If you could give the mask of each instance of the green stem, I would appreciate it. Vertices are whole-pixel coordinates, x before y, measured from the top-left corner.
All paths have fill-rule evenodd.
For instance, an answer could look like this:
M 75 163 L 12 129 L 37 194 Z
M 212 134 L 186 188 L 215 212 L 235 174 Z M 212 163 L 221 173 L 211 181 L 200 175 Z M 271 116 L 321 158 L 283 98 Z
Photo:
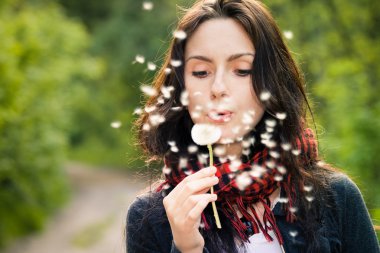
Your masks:
M 221 229 L 221 225 L 218 213 L 215 202 L 214 200 L 212 203 L 212 206 L 216 223 L 217 227 L 217 228 Z M 213 166 L 213 152 L 211 144 L 208 144 L 207 146 L 209 151 L 210 161 L 210 167 Z M 211 194 L 214 194 L 214 189 L 212 185 L 211 190 Z

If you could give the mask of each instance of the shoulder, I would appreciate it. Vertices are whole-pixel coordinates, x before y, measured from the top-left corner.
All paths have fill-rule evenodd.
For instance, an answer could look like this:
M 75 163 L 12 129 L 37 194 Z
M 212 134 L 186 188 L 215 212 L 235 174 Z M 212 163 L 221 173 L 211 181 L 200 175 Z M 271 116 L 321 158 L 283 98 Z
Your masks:
M 145 193 L 145 194 L 137 196 L 128 209 L 127 220 L 127 224 L 134 224 L 144 222 L 149 222 L 151 216 L 160 216 L 164 215 L 163 210 L 162 200 L 163 198 L 160 193 Z
M 349 202 L 354 202 L 358 201 L 362 202 L 362 195 L 358 187 L 353 181 L 350 177 L 343 173 L 339 172 L 334 172 L 328 177 L 329 189 L 332 191 L 337 202 L 344 205 L 349 204 Z

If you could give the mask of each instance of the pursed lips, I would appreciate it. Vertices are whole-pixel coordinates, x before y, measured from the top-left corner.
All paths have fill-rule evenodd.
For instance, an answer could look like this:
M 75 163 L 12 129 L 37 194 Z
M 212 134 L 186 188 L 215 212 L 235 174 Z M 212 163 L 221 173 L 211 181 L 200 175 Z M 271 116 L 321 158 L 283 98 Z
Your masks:
M 211 110 L 207 115 L 207 116 L 212 122 L 217 123 L 225 123 L 231 120 L 233 113 L 232 111 L 226 110 Z

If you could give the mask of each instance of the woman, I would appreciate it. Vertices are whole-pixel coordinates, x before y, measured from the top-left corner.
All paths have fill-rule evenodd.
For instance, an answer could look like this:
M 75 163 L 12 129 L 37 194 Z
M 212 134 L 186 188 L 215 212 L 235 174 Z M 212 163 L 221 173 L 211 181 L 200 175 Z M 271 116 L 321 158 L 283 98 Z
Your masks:
M 154 86 L 159 93 L 148 100 L 144 113 L 137 122 L 140 144 L 150 157 L 164 157 L 164 170 L 165 180 L 153 192 L 137 198 L 129 209 L 127 221 L 127 252 L 346 252 L 379 252 L 379 247 L 370 219 L 359 190 L 350 179 L 321 161 L 317 152 L 317 143 L 311 130 L 307 128 L 306 113 L 310 108 L 305 94 L 303 79 L 282 38 L 281 33 L 270 13 L 260 2 L 251 0 L 219 0 L 215 1 L 197 1 L 185 14 L 178 24 L 179 36 L 173 39 L 164 64 L 154 80 Z M 191 137 L 191 130 L 194 124 L 207 124 L 219 127 L 221 135 L 213 147 L 216 155 L 214 166 L 209 167 L 206 147 L 195 144 Z M 221 222 L 221 229 L 217 226 L 210 202 L 215 202 Z M 213 185 L 215 190 L 212 195 L 209 191 Z

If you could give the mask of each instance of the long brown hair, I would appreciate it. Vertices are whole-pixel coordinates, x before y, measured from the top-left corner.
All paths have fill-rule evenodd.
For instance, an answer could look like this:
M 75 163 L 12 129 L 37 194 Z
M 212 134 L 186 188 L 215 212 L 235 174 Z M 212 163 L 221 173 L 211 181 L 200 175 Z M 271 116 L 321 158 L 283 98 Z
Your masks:
M 180 19 L 177 29 L 185 32 L 188 38 L 192 36 L 195 30 L 204 22 L 211 19 L 230 18 L 238 22 L 245 30 L 251 39 L 256 51 L 252 69 L 252 82 L 255 93 L 260 94 L 265 91 L 271 94 L 270 99 L 264 102 L 265 114 L 256 127 L 256 133 L 265 129 L 265 120 L 270 118 L 276 120 L 276 113 L 286 113 L 286 118 L 276 126 L 274 137 L 277 143 L 290 143 L 295 146 L 296 139 L 302 135 L 307 123 L 306 117 L 308 110 L 312 114 L 304 87 L 304 79 L 283 39 L 282 34 L 271 14 L 261 2 L 252 0 L 219 0 L 211 1 L 199 0 L 191 8 L 186 10 L 184 16 Z M 181 94 L 185 90 L 184 79 L 184 64 L 176 67 L 171 66 L 171 60 L 184 61 L 184 55 L 187 39 L 172 38 L 163 66 L 158 72 L 153 82 L 154 87 L 158 92 L 163 87 L 175 87 L 172 96 L 159 103 L 163 98 L 162 93 L 152 97 L 147 101 L 146 106 L 155 106 L 155 110 L 151 112 L 144 112 L 136 123 L 138 134 L 139 143 L 148 156 L 160 158 L 170 150 L 169 141 L 175 141 L 180 153 L 185 152 L 190 144 L 194 144 L 189 133 L 193 124 L 188 111 L 181 103 Z M 333 169 L 326 166 L 319 166 L 319 158 L 309 159 L 308 165 L 303 164 L 291 153 L 279 149 L 283 163 L 292 177 L 294 185 L 299 192 L 297 196 L 298 213 L 297 218 L 302 225 L 306 239 L 313 244 L 321 215 L 320 205 L 327 190 L 326 178 L 325 174 Z M 311 206 L 305 198 L 307 194 L 303 190 L 303 183 L 313 186 L 315 200 Z M 166 121 L 156 126 L 150 125 L 150 117 L 157 114 L 162 115 Z M 235 251 L 234 245 L 227 246 L 231 253 Z M 215 252 L 223 248 L 215 244 L 214 248 Z M 151 128 L 148 132 L 144 129 L 147 125 Z M 172 109 L 180 107 L 180 111 Z M 312 245 L 317 249 L 319 245 Z

